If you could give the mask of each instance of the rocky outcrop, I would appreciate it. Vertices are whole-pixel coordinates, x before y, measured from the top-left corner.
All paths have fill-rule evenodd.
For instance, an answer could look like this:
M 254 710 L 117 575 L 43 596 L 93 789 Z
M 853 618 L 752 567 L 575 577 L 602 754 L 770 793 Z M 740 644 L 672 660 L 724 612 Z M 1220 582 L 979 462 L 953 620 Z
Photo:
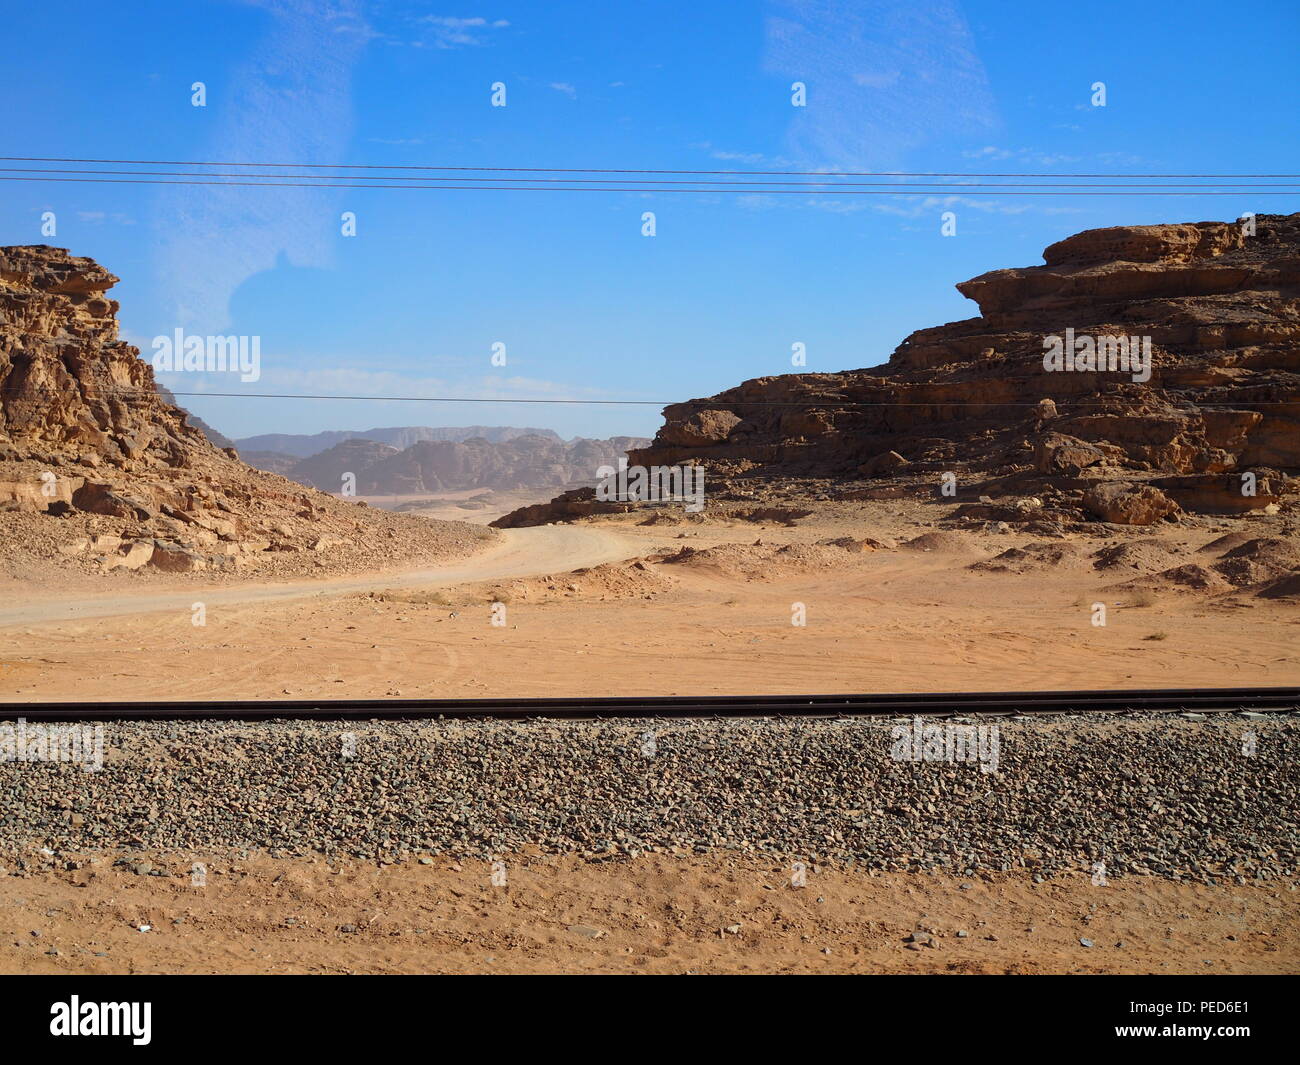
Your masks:
M 600 501 L 596 499 L 595 487 L 582 487 L 565 492 L 548 502 L 521 507 L 493 521 L 491 525 L 497 528 L 512 528 L 533 526 L 572 520 L 604 514 L 626 513 L 637 509 L 637 504 L 630 502 Z
M 174 394 L 168 389 L 155 382 L 155 389 L 167 404 L 177 407 L 185 415 L 188 424 L 200 430 L 207 439 L 218 447 L 223 449 L 236 447 L 234 441 L 224 435 L 205 422 L 202 418 L 185 409 L 183 405 L 179 404 Z
M 820 478 L 840 484 L 885 476 L 921 495 L 934 494 L 944 473 L 955 475 L 960 498 L 972 499 L 994 487 L 1035 496 L 1051 486 L 1078 505 L 1093 482 L 1143 482 L 1165 478 L 1169 505 L 1196 510 L 1210 501 L 1222 512 L 1264 507 L 1277 498 L 1276 491 L 1247 494 L 1239 490 L 1246 472 L 1266 479 L 1278 492 L 1285 476 L 1300 471 L 1300 215 L 1259 215 L 1253 236 L 1235 222 L 1116 227 L 1078 233 L 1047 248 L 1042 266 L 991 271 L 956 287 L 980 306 L 980 317 L 917 331 L 902 342 L 884 366 L 831 374 L 795 374 L 754 379 L 713 397 L 671 405 L 652 445 L 629 456 L 640 466 L 705 463 L 711 477 L 758 483 L 784 478 Z M 1150 375 L 1108 367 L 1118 337 L 1133 338 L 1134 352 L 1151 351 Z M 1043 366 L 1053 337 L 1077 341 L 1082 369 L 1054 371 Z M 1102 355 L 1104 369 L 1091 369 L 1083 356 L 1089 344 Z M 1092 512 L 1120 513 L 1094 493 Z
M 118 337 L 117 302 L 104 295 L 119 280 L 92 260 L 48 246 L 0 247 L 0 555 L 0 569 L 21 564 L 36 572 L 46 559 L 100 570 L 163 571 L 174 574 L 252 566 L 278 573 L 360 568 L 409 559 L 416 563 L 470 552 L 486 534 L 462 525 L 397 515 L 347 503 L 243 464 L 233 449 L 216 446 L 190 417 L 155 388 L 152 367 Z
M 103 464 L 122 469 L 127 463 L 153 467 L 182 467 L 197 453 L 214 449 L 198 428 L 188 425 L 185 414 L 167 402 L 155 391 L 151 367 L 139 358 L 136 348 L 118 339 L 117 302 L 104 295 L 119 279 L 91 260 L 45 246 L 0 248 L 0 458 L 15 459 L 47 449 L 68 461 L 93 468 Z

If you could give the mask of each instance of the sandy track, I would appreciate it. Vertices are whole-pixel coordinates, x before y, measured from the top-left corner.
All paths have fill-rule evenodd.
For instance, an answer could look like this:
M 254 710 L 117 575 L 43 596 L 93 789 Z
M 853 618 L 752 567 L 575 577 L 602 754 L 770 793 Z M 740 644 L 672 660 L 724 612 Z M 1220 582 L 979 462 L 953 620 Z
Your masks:
M 438 588 L 478 581 L 535 576 L 622 560 L 644 552 L 645 544 L 610 530 L 570 526 L 543 526 L 504 530 L 501 540 L 475 556 L 442 565 L 412 570 L 378 572 L 329 580 L 186 587 L 182 590 L 163 592 L 116 592 L 87 597 L 56 598 L 33 595 L 26 599 L 12 600 L 0 608 L 0 627 L 172 611 L 188 611 L 192 603 L 200 601 L 210 607 L 346 595 L 381 588 Z

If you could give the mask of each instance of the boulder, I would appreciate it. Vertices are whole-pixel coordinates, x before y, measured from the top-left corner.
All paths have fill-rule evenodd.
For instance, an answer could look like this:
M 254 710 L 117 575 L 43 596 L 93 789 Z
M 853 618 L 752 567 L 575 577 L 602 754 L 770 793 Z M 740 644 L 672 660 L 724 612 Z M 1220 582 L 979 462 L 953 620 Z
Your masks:
M 657 442 L 683 446 L 707 446 L 725 442 L 742 419 L 729 410 L 707 409 L 695 412 L 682 420 L 665 426 L 660 432 Z
M 108 484 L 87 481 L 72 494 L 72 504 L 82 511 L 120 518 L 135 519 L 145 521 L 153 517 L 155 512 L 143 503 L 118 493 Z
M 859 468 L 859 473 L 865 477 L 880 477 L 887 476 L 909 464 L 908 460 L 895 451 L 889 451 L 874 456 Z
M 1040 473 L 1076 472 L 1104 461 L 1107 456 L 1101 449 L 1075 437 L 1055 432 L 1048 432 L 1034 441 L 1034 468 Z
M 1129 482 L 1109 482 L 1093 486 L 1084 493 L 1083 505 L 1086 510 L 1104 521 L 1117 524 L 1148 525 L 1179 512 L 1178 506 L 1158 489 L 1148 485 Z
M 121 568 L 129 570 L 137 570 L 148 564 L 151 560 L 154 552 L 154 545 L 152 541 L 141 540 L 124 543 L 116 553 L 109 554 L 102 563 L 102 568 L 106 571 Z
M 166 572 L 190 572 L 207 569 L 207 560 L 196 552 L 177 544 L 156 540 L 150 560 L 151 565 Z

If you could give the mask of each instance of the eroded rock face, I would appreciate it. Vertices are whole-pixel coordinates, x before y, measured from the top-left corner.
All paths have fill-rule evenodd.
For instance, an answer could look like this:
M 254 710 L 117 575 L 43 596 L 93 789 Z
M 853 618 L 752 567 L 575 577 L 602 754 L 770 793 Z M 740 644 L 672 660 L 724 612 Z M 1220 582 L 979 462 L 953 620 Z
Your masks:
M 73 256 L 64 250 L 41 245 L 0 248 L 0 440 L 27 450 L 52 448 L 73 461 L 84 457 L 120 468 L 130 463 L 169 466 L 183 465 L 191 451 L 209 446 L 201 431 L 186 424 L 185 413 L 164 401 L 154 389 L 152 367 L 138 357 L 138 349 L 118 339 L 117 302 L 104 295 L 119 279 L 88 258 Z
M 685 446 L 718 444 L 726 441 L 732 431 L 741 421 L 733 412 L 726 410 L 696 410 L 686 414 L 678 420 L 667 423 L 661 433 L 666 442 Z M 795 419 L 800 423 L 786 427 L 788 431 L 798 434 L 807 427 L 803 422 L 813 425 L 818 424 L 817 419 L 808 413 L 799 412 Z M 825 431 L 819 427 L 816 432 Z
M 643 465 L 701 461 L 714 477 L 862 479 L 865 468 L 928 492 L 944 471 L 955 473 L 967 499 L 978 496 L 986 484 L 1014 479 L 1028 495 L 1057 484 L 1081 494 L 1091 483 L 1177 477 L 1183 507 L 1222 494 L 1223 478 L 1271 468 L 1277 478 L 1300 471 L 1300 219 L 1299 215 L 1258 215 L 1255 235 L 1246 235 L 1239 224 L 1213 222 L 1109 228 L 1078 233 L 1047 248 L 1044 266 L 991 271 L 956 287 L 980 306 L 981 316 L 915 332 L 901 343 L 885 366 L 832 374 L 802 374 L 753 379 L 716 396 L 666 407 L 664 425 L 649 448 L 633 452 L 629 461 Z M 1064 336 L 1067 329 L 1080 336 L 1150 338 L 1151 378 L 1118 371 L 1050 372 L 1044 368 L 1045 337 Z M 871 460 L 892 451 L 908 461 L 883 471 Z M 1270 498 L 1237 494 L 1243 510 L 1264 505 Z
M 244 465 L 233 449 L 219 447 L 155 386 L 152 367 L 118 336 L 117 303 L 104 295 L 119 279 L 93 261 L 41 245 L 0 248 L 0 567 L 20 557 L 25 565 L 45 560 L 97 570 L 160 571 L 179 574 L 254 564 L 285 574 L 294 568 L 272 557 L 272 544 L 305 553 L 314 542 L 330 545 L 315 552 L 310 572 L 469 553 L 480 536 L 458 524 L 434 522 L 363 508 Z

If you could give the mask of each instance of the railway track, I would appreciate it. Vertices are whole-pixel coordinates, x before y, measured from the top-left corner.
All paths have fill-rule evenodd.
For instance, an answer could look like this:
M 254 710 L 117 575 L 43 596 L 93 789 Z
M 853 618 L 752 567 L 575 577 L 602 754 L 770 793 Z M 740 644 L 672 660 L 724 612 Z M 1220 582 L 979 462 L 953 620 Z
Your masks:
M 29 720 L 215 719 L 339 719 L 484 718 L 614 719 L 734 717 L 739 718 L 825 718 L 871 716 L 944 716 L 1115 713 L 1187 713 L 1284 712 L 1300 710 L 1300 687 L 1030 692 L 970 692 L 891 694 L 600 697 L 462 700 L 404 699 L 259 700 L 255 701 L 57 702 L 0 703 L 0 720 L 22 718 Z

